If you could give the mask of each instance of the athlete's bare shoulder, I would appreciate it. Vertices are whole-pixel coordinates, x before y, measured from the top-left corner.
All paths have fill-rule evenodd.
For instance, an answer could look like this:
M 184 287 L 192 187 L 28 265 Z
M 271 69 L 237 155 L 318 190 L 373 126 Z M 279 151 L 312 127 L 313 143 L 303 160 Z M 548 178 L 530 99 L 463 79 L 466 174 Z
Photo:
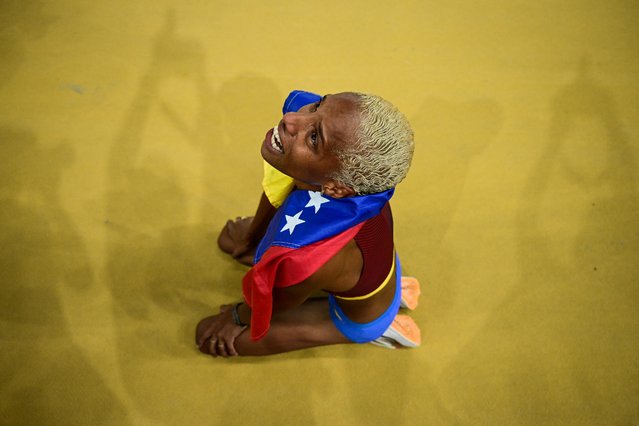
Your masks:
M 359 280 L 363 265 L 363 258 L 360 250 L 355 241 L 351 240 L 334 256 L 313 274 L 308 280 L 312 282 L 315 288 L 327 291 L 336 292 L 346 291 L 353 287 Z

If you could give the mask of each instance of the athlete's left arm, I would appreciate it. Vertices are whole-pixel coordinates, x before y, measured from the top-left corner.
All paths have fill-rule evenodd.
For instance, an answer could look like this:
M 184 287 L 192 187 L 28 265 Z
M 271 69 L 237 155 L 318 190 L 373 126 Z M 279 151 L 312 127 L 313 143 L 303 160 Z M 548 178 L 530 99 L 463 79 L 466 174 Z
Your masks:
M 274 288 L 273 293 L 273 314 L 299 306 L 319 290 L 332 291 L 338 292 L 347 290 L 353 286 L 358 281 L 362 265 L 361 255 L 354 240 L 345 245 L 334 257 L 330 259 L 311 276 L 299 284 L 283 288 Z
M 349 286 L 349 280 L 354 285 L 361 270 L 361 259 L 359 263 L 353 257 L 356 249 L 355 243 L 351 241 L 311 276 L 298 284 L 283 288 L 274 288 L 273 293 L 273 317 L 282 312 L 301 305 L 313 294 L 319 290 L 330 290 L 339 291 L 349 289 L 342 286 Z M 227 309 L 217 315 L 209 318 L 205 327 L 198 331 L 196 339 L 201 351 L 215 356 L 219 355 L 223 356 L 236 355 L 237 353 L 234 347 L 234 340 L 245 329 L 235 324 L 231 309 Z M 245 324 L 250 324 L 251 311 L 247 304 L 243 303 L 238 308 L 239 319 Z M 210 341 L 217 342 L 211 345 Z

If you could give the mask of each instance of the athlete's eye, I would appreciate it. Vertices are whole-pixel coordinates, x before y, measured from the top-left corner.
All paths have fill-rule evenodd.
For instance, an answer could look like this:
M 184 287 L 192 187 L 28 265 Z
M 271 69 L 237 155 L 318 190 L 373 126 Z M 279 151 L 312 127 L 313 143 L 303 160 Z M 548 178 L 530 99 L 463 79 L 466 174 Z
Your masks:
M 317 111 L 318 108 L 321 102 L 322 101 L 317 101 L 319 102 L 314 103 L 311 108 L 311 112 L 313 112 Z
M 313 131 L 310 136 L 311 142 L 315 148 L 317 145 L 317 139 L 318 137 L 316 132 L 314 131 Z

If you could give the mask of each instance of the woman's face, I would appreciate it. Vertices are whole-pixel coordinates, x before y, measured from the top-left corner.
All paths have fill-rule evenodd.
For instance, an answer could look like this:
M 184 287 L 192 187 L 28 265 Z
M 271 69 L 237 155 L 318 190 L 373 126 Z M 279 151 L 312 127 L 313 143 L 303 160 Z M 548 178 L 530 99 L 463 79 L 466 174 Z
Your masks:
M 355 97 L 347 93 L 332 95 L 327 95 L 319 102 L 305 106 L 297 112 L 287 113 L 276 127 L 268 131 L 262 145 L 261 152 L 263 158 L 275 168 L 299 181 L 307 184 L 317 189 L 329 181 L 331 175 L 339 168 L 339 160 L 334 154 L 335 150 L 346 144 L 353 143 L 356 139 L 356 133 L 359 122 L 359 115 L 355 102 Z

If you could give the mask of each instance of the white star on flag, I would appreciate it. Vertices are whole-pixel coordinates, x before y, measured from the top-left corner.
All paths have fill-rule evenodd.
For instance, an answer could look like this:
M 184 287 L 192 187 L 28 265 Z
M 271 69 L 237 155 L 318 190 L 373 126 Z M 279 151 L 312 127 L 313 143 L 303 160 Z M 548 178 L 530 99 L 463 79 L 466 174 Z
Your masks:
M 305 207 L 314 207 L 316 214 L 320 209 L 322 204 L 327 203 L 331 200 L 322 197 L 320 192 L 314 191 L 308 191 L 310 198 L 308 202 Z
M 286 223 L 284 227 L 282 228 L 280 232 L 284 232 L 284 231 L 288 230 L 290 235 L 293 233 L 296 226 L 305 222 L 304 220 L 300 219 L 300 217 L 303 211 L 299 211 L 296 215 L 293 216 L 285 215 Z

